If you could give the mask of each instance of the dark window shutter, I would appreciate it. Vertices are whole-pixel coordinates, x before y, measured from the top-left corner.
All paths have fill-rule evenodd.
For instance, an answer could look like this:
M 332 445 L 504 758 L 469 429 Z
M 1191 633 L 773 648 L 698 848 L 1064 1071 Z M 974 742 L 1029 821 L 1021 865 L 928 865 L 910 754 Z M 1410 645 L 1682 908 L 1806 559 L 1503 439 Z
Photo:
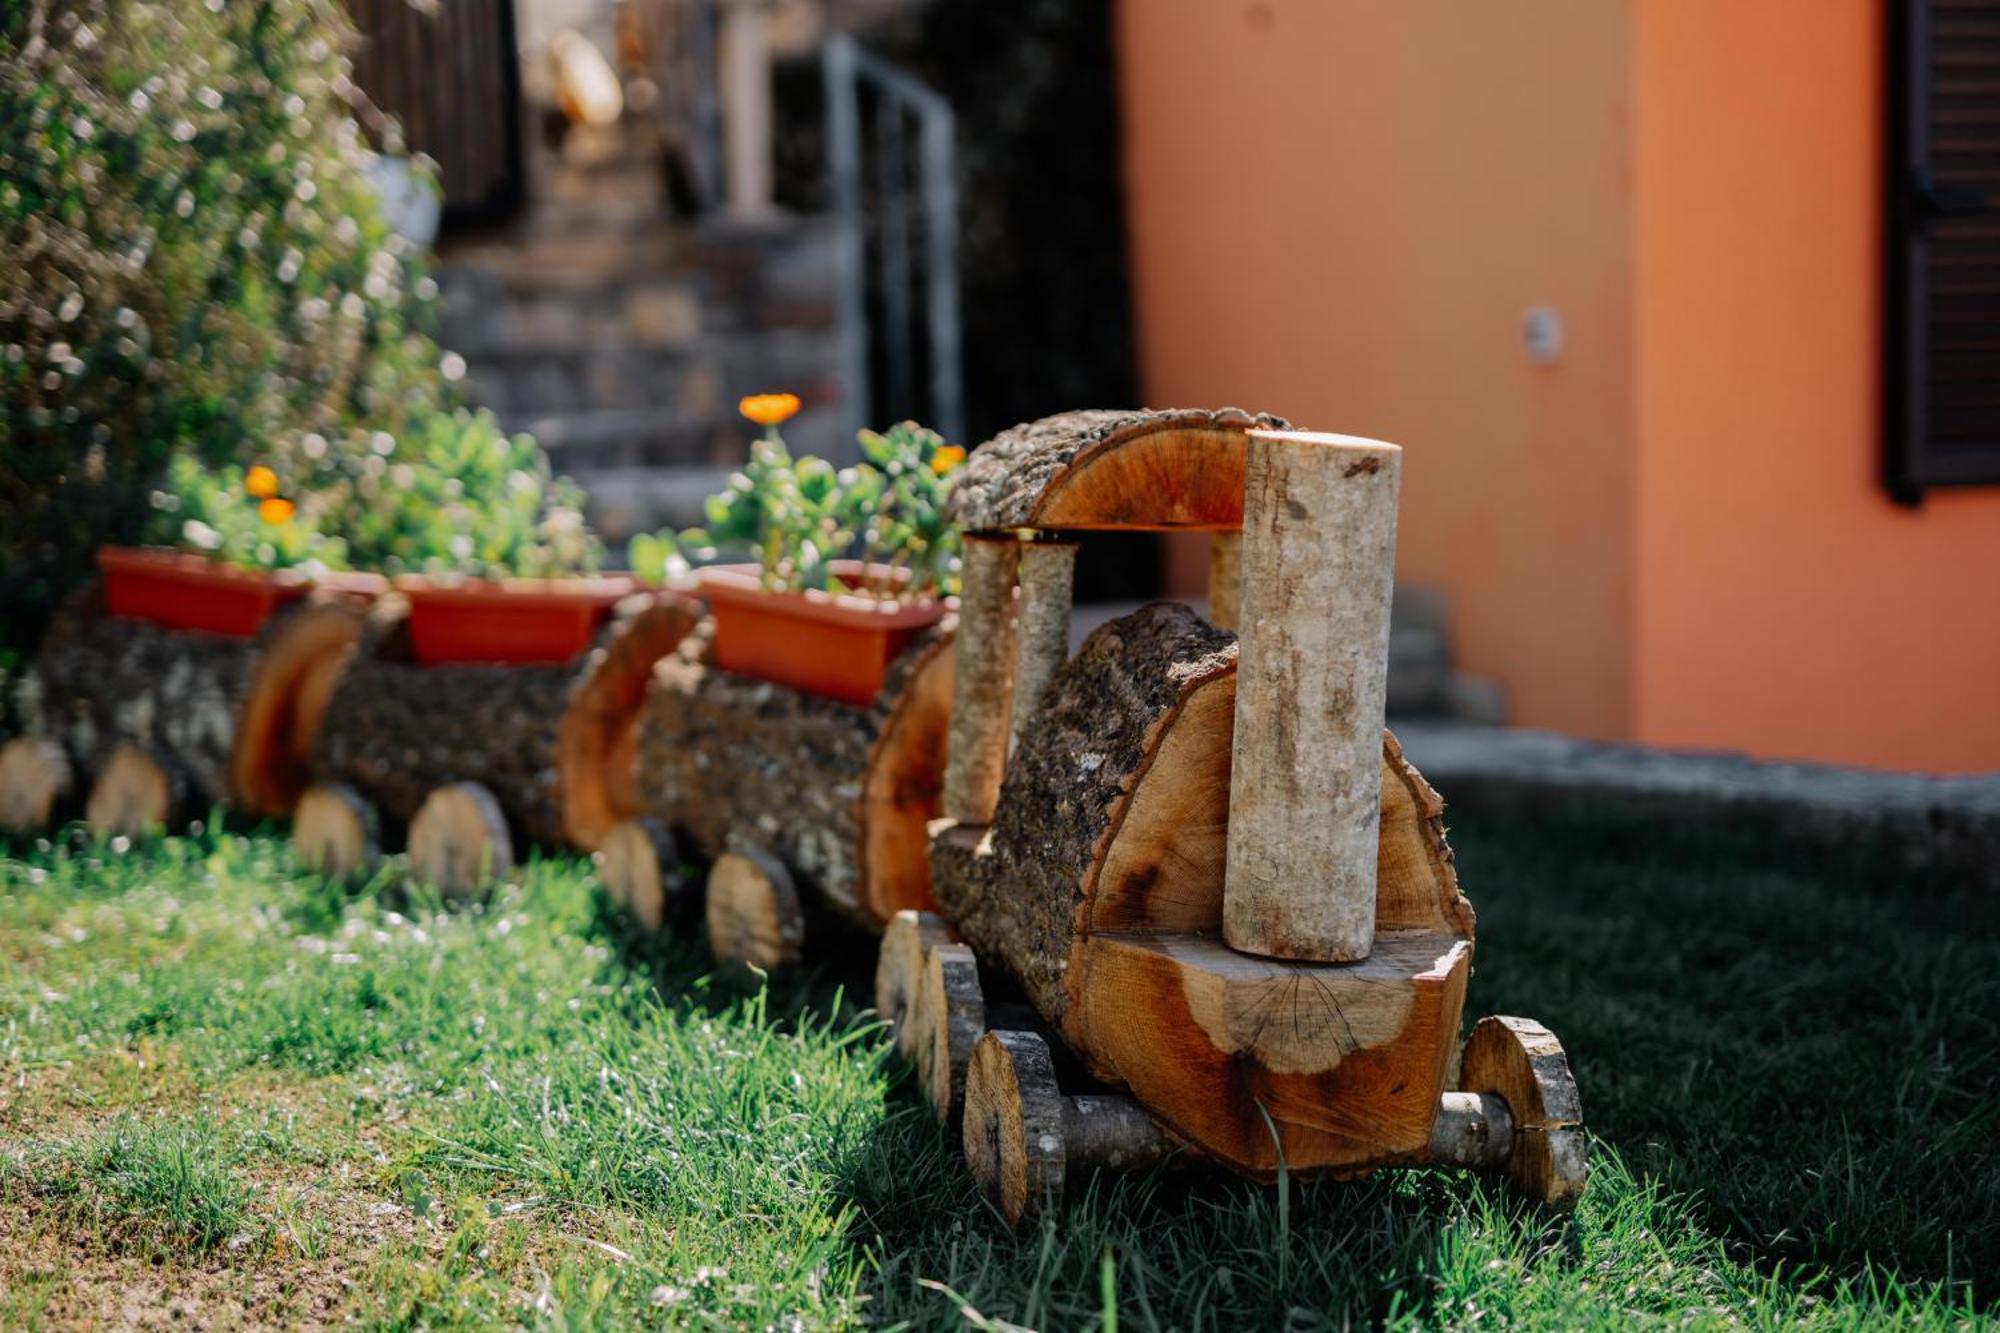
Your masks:
M 502 217 L 518 205 L 525 190 L 513 0 L 450 0 L 423 6 L 408 0 L 348 0 L 348 10 L 360 38 L 351 55 L 354 81 L 379 110 L 399 120 L 408 149 L 430 155 L 438 165 L 446 221 L 484 221 Z
M 2000 0 L 1890 0 L 1886 260 L 1885 481 L 1896 498 L 1914 502 L 1928 486 L 2000 482 Z

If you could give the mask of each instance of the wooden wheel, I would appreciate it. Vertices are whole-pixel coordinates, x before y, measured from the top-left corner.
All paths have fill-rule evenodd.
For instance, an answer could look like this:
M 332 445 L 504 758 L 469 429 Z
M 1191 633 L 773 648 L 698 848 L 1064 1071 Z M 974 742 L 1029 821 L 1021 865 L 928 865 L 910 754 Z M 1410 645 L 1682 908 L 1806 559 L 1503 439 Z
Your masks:
M 300 797 L 293 817 L 292 838 L 300 863 L 330 877 L 343 878 L 372 869 L 380 856 L 379 821 L 374 806 L 345 784 L 331 783 L 310 786 Z
M 48 826 L 55 812 L 73 790 L 74 774 L 63 748 L 51 741 L 29 737 L 17 737 L 0 746 L 0 830 L 18 833 L 36 832 Z
M 705 915 L 711 949 L 718 960 L 740 962 L 769 973 L 797 963 L 803 958 L 804 918 L 801 903 L 789 872 L 777 859 L 760 849 L 746 845 L 717 857 L 707 880 Z
M 973 1050 L 985 1030 L 985 1004 L 979 978 L 977 961 L 970 948 L 962 944 L 942 943 L 929 950 L 911 1013 L 913 1054 L 921 1085 L 941 1124 L 954 1122 L 962 1112 L 966 1074 Z
M 875 1005 L 878 1013 L 892 1025 L 896 1050 L 906 1058 L 914 1058 L 913 1042 L 918 1030 L 909 1017 L 930 951 L 940 944 L 956 941 L 948 924 L 936 914 L 906 909 L 897 912 L 889 921 L 883 933 L 876 976 Z
M 408 854 L 412 875 L 453 898 L 465 898 L 512 871 L 514 862 L 508 823 L 492 793 L 477 782 L 458 782 L 436 789 L 425 800 L 410 825 Z
M 1461 1085 L 1465 1092 L 1498 1094 L 1506 1103 L 1513 1122 L 1513 1146 L 1505 1168 L 1510 1179 L 1528 1195 L 1558 1207 L 1571 1207 L 1580 1195 L 1587 1178 L 1587 1146 L 1578 1091 L 1560 1042 L 1546 1027 L 1530 1019 L 1490 1016 L 1477 1023 L 1463 1051 Z
M 1062 1195 L 1066 1168 L 1063 1101 L 1058 1090 L 1049 1049 L 1041 1037 L 1028 1032 L 992 1031 L 981 1036 L 972 1051 L 967 1072 L 961 1142 L 969 1168 L 987 1199 L 1016 1227 Z
M 113 751 L 93 784 L 86 803 L 85 820 L 98 834 L 134 836 L 163 831 L 172 820 L 182 798 L 183 785 L 178 773 L 150 752 L 135 745 L 121 744 Z
M 671 834 L 657 820 L 644 817 L 622 821 L 610 829 L 596 855 L 600 876 L 613 903 L 628 913 L 648 932 L 659 932 L 666 920 L 668 902 L 680 889 L 678 852 Z

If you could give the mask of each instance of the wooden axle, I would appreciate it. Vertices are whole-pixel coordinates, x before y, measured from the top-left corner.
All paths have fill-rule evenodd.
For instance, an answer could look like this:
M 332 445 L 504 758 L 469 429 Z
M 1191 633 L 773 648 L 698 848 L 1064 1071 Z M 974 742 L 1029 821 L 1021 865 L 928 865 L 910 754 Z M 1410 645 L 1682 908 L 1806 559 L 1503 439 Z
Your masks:
M 1143 1170 L 1170 1158 L 1178 1146 L 1135 1099 L 1121 1095 L 1063 1096 L 1057 1086 L 1052 1049 L 1043 1037 L 1031 1031 L 994 1030 L 984 1033 L 974 1045 L 966 1076 L 961 1139 L 968 1165 L 985 1196 L 1016 1226 L 1061 1196 L 1068 1175 L 1094 1170 Z M 1552 1206 L 1568 1207 L 1579 1197 L 1585 1179 L 1584 1148 L 1574 1083 L 1558 1042 L 1533 1020 L 1494 1017 L 1481 1020 L 1467 1046 L 1466 1077 L 1484 1086 L 1443 1093 L 1436 1105 L 1428 1146 L 1410 1161 L 1504 1173 L 1526 1194 Z
M 1062 1195 L 1070 1171 L 1145 1169 L 1166 1159 L 1175 1146 L 1133 1098 L 1116 1095 L 1062 1096 L 1058 1090 L 1051 1051 L 1044 1038 L 1032 1032 L 996 1030 L 982 1034 L 971 1053 L 965 1086 L 961 1142 L 969 1168 L 988 1199 L 1016 1226 Z
M 1248 440 L 1241 561 L 1240 645 L 1222 934 L 1231 948 L 1266 957 L 1343 963 L 1367 957 L 1374 940 L 1380 789 L 1379 751 L 1385 713 L 1388 639 L 1401 452 L 1396 446 L 1352 437 L 1252 430 Z
M 1213 626 L 1234 632 L 1240 628 L 1240 602 L 1242 586 L 1241 564 L 1242 536 L 1240 532 L 1217 532 L 1211 534 L 1207 585 L 1208 619 Z

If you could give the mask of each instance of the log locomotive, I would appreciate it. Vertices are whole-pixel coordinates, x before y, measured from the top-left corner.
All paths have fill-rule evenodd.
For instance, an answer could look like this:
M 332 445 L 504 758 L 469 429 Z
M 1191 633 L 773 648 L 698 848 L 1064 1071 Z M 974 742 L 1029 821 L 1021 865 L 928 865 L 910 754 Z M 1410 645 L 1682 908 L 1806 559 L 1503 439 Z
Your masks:
M 881 933 L 875 1000 L 941 1119 L 958 1125 L 972 1172 L 1010 1222 L 1031 1217 L 1083 1170 L 1204 1161 L 1256 1178 L 1439 1163 L 1503 1172 L 1533 1197 L 1561 1206 L 1576 1199 L 1586 1171 L 1578 1092 L 1558 1040 L 1530 1019 L 1484 1017 L 1460 1040 L 1476 927 L 1443 832 L 1443 805 L 1382 724 L 1400 450 L 1374 441 L 1297 432 L 1278 418 L 1226 411 L 1071 412 L 1013 428 L 972 452 L 951 501 L 966 542 L 958 612 L 908 646 L 869 705 L 833 701 L 716 669 L 698 604 L 673 591 L 631 598 L 577 661 L 539 666 L 422 666 L 409 661 L 396 600 L 305 608 L 166 687 L 145 633 L 82 609 L 53 636 L 34 677 L 66 722 L 0 751 L 0 816 L 15 825 L 46 817 L 78 762 L 113 775 L 123 746 L 155 766 L 171 793 L 127 818 L 152 817 L 183 788 L 270 814 L 293 809 L 301 852 L 332 871 L 364 866 L 387 828 L 406 826 L 414 871 L 456 893 L 508 869 L 518 843 L 595 850 L 608 895 L 648 930 L 702 917 L 716 957 L 774 970 L 807 955 L 815 913 L 834 913 Z M 1079 541 L 1094 531 L 1210 533 L 1209 615 L 1164 602 L 1109 622 L 1069 652 L 1072 580 Z M 89 640 L 93 677 L 135 681 L 131 703 L 55 698 L 76 642 Z M 213 695 L 210 722 L 161 723 Z M 704 894 L 682 878 L 684 861 L 707 866 Z

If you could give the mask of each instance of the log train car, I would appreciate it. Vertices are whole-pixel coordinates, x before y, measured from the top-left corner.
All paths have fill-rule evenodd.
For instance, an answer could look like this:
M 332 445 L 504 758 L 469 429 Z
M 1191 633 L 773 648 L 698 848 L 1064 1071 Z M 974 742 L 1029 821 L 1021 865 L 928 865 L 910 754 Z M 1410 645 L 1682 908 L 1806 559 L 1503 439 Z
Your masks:
M 289 815 L 310 779 L 311 760 L 331 686 L 363 629 L 366 597 L 323 592 L 275 612 L 253 636 L 239 637 L 170 628 L 109 613 L 99 584 L 82 588 L 59 610 L 36 658 L 14 684 L 14 701 L 23 732 L 0 747 L 0 829 L 37 830 L 74 810 L 101 833 L 130 835 L 201 815 L 221 803 L 263 818 Z
M 1010 1221 L 1029 1218 L 1083 1169 L 1211 1162 L 1254 1178 L 1441 1162 L 1504 1173 L 1536 1199 L 1573 1202 L 1586 1174 L 1579 1098 L 1559 1041 L 1532 1020 L 1489 1016 L 1460 1040 L 1475 917 L 1458 885 L 1439 800 L 1382 725 L 1400 450 L 1373 441 L 1297 432 L 1277 418 L 1224 411 L 1073 412 L 1018 426 L 973 451 L 951 500 L 966 543 L 958 613 L 903 651 L 871 704 L 840 703 L 715 668 L 699 605 L 672 591 L 628 600 L 585 655 L 565 664 L 438 667 L 409 662 L 396 601 L 312 611 L 196 667 L 124 623 L 84 615 L 52 637 L 38 672 L 52 698 L 79 639 L 134 703 L 62 702 L 68 724 L 0 751 L 0 815 L 18 823 L 50 813 L 7 792 L 57 790 L 76 761 L 107 764 L 107 738 L 138 736 L 171 783 L 275 813 L 296 800 L 295 834 L 305 854 L 334 871 L 365 865 L 386 826 L 407 825 L 413 870 L 455 893 L 509 867 L 517 841 L 595 849 L 608 894 L 646 929 L 678 928 L 699 903 L 715 955 L 771 970 L 806 956 L 815 912 L 832 912 L 882 933 L 875 999 L 941 1118 L 958 1124 L 974 1176 Z M 1071 587 L 1079 541 L 1094 531 L 1211 533 L 1209 615 L 1162 602 L 1107 624 L 1069 653 Z M 683 859 L 707 866 L 705 895 L 681 879 Z

